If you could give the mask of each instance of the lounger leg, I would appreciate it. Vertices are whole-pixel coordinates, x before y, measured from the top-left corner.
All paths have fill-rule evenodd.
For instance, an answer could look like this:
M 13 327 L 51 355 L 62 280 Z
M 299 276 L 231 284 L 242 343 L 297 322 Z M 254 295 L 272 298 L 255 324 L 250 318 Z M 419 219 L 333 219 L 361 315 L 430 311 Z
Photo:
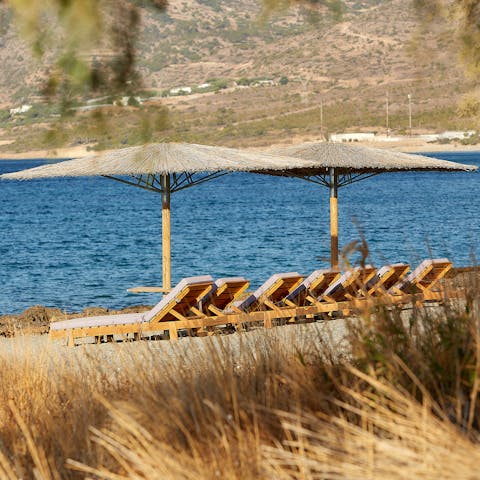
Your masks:
M 269 317 L 267 317 L 264 322 L 264 327 L 270 329 L 268 328 L 272 328 L 272 319 Z
M 110 334 L 106 335 L 106 342 L 109 343 L 113 342 L 114 341 L 114 337 L 113 334 Z
M 236 331 L 239 332 L 246 332 L 249 330 L 249 326 L 248 323 L 244 322 L 240 322 L 236 324 Z
M 178 332 L 176 327 L 171 327 L 169 330 L 169 336 L 170 340 L 177 340 L 178 338 Z
M 70 347 L 74 347 L 75 345 L 75 340 L 73 334 L 73 332 L 69 332 L 67 342 L 67 346 Z
M 95 344 L 100 344 L 101 342 L 101 336 L 98 336 L 98 335 L 94 337 Z
M 141 337 L 140 338 L 140 333 L 137 332 L 133 334 L 133 340 L 136 341 L 140 341 Z
M 226 328 L 225 328 L 228 333 L 232 333 L 237 332 L 238 328 L 238 324 L 232 323 L 228 323 L 227 325 L 226 323 Z
M 208 337 L 209 336 L 213 336 L 215 333 L 214 327 L 207 327 L 206 332 Z

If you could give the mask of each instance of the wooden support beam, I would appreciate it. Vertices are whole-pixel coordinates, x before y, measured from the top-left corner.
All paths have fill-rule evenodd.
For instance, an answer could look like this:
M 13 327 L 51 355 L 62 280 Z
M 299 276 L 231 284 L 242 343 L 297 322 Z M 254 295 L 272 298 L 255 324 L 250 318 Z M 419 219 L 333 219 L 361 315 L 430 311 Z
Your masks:
M 172 289 L 167 289 L 163 287 L 151 286 L 139 286 L 137 287 L 133 287 L 126 290 L 130 293 L 167 293 Z
M 175 327 L 177 326 L 172 326 L 168 329 L 169 335 L 170 340 L 177 340 L 178 338 L 178 329 Z
M 338 175 L 335 170 L 335 168 L 330 168 L 330 226 L 331 248 L 331 265 L 332 269 L 338 268 L 339 258 L 338 225 Z
M 170 184 L 170 174 L 161 175 L 162 197 L 162 284 L 164 291 L 169 292 L 171 289 L 171 225 L 170 202 L 171 187 Z
M 222 310 L 219 309 L 213 305 L 209 305 L 207 309 L 215 315 L 218 316 L 223 314 Z
M 197 308 L 193 306 L 191 307 L 190 308 L 191 312 L 193 312 L 196 316 L 200 317 L 204 317 L 207 318 L 207 315 L 202 312 Z

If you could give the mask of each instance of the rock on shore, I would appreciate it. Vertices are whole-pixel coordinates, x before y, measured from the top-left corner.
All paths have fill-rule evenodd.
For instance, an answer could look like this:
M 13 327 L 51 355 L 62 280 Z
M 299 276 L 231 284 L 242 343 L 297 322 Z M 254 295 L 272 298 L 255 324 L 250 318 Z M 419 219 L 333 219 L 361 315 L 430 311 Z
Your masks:
M 51 308 L 40 305 L 36 305 L 29 308 L 18 314 L 0 315 L 0 336 L 7 337 L 11 337 L 20 333 L 37 334 L 43 334 L 48 333 L 50 323 L 53 321 L 89 316 L 106 315 L 121 313 L 128 313 L 143 312 L 152 308 L 144 305 L 127 307 L 121 310 L 111 310 L 101 307 L 87 307 L 82 312 L 76 313 L 67 313 L 57 308 Z

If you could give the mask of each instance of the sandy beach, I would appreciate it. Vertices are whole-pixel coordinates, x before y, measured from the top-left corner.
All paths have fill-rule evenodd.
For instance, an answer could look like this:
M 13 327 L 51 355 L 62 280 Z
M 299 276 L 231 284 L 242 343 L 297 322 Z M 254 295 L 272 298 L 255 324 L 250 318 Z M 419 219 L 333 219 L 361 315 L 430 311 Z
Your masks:
M 351 145 L 358 145 L 371 148 L 375 148 L 414 153 L 453 152 L 480 152 L 480 145 L 465 145 L 458 143 L 443 144 L 426 142 L 421 139 L 404 137 L 404 139 L 393 142 L 383 142 L 379 141 L 371 142 L 355 142 Z M 34 159 L 53 159 L 82 158 L 96 152 L 91 150 L 92 145 L 80 145 L 82 146 L 66 147 L 51 149 L 26 151 L 22 152 L 10 152 L 6 151 L 0 152 L 0 161 L 5 160 Z M 303 137 L 288 143 L 300 143 L 306 141 L 318 141 L 314 139 L 307 139 Z M 284 143 L 279 142 L 278 145 L 284 145 Z M 2 144 L 9 145 L 7 141 Z
M 90 145 L 83 145 L 79 146 L 59 148 L 55 149 L 35 150 L 20 152 L 0 152 L 0 160 L 9 160 L 32 159 L 54 159 L 77 158 L 82 158 L 92 153 L 89 149 Z
M 64 340 L 52 340 L 46 335 L 40 335 L 22 334 L 9 338 L 0 337 L 0 357 L 4 358 L 13 355 L 27 352 L 33 356 L 37 356 L 48 351 L 48 355 L 61 365 L 62 359 L 73 356 L 81 363 L 88 360 L 92 355 L 110 363 L 120 360 L 121 356 L 131 355 L 140 352 L 155 352 L 162 356 L 183 358 L 193 351 L 202 351 L 211 347 L 220 349 L 224 347 L 239 354 L 246 348 L 250 348 L 254 351 L 254 347 L 257 342 L 266 338 L 277 341 L 284 345 L 305 344 L 313 337 L 320 336 L 328 340 L 331 346 L 339 351 L 345 351 L 346 320 L 339 319 L 330 321 L 286 326 L 273 328 L 268 330 L 261 328 L 246 332 L 227 335 L 217 335 L 210 337 L 185 337 L 177 341 L 157 340 L 146 340 L 134 342 L 115 342 L 96 344 L 89 342 L 82 342 L 74 348 L 67 348 Z
M 446 144 L 425 142 L 425 140 L 413 138 L 406 138 L 399 141 L 391 142 L 355 142 L 354 144 L 372 148 L 378 148 L 404 152 L 409 153 L 422 153 L 445 152 L 473 152 L 480 151 L 480 145 L 465 145 L 458 143 L 450 143 Z

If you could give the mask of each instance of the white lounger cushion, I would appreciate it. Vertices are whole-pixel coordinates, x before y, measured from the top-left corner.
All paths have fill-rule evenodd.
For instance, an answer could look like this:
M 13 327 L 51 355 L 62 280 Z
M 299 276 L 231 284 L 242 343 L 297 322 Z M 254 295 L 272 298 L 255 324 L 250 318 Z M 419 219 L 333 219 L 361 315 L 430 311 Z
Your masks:
M 143 322 L 143 313 L 134 313 L 130 314 L 120 314 L 77 318 L 61 321 L 52 322 L 50 325 L 50 330 L 58 330 L 78 328 L 84 328 L 104 326 L 114 325 L 131 324 L 139 323 Z
M 228 277 L 217 279 L 214 283 L 213 291 L 214 291 L 221 287 L 225 284 L 228 283 L 243 282 L 247 281 L 244 277 L 240 276 L 236 277 Z

